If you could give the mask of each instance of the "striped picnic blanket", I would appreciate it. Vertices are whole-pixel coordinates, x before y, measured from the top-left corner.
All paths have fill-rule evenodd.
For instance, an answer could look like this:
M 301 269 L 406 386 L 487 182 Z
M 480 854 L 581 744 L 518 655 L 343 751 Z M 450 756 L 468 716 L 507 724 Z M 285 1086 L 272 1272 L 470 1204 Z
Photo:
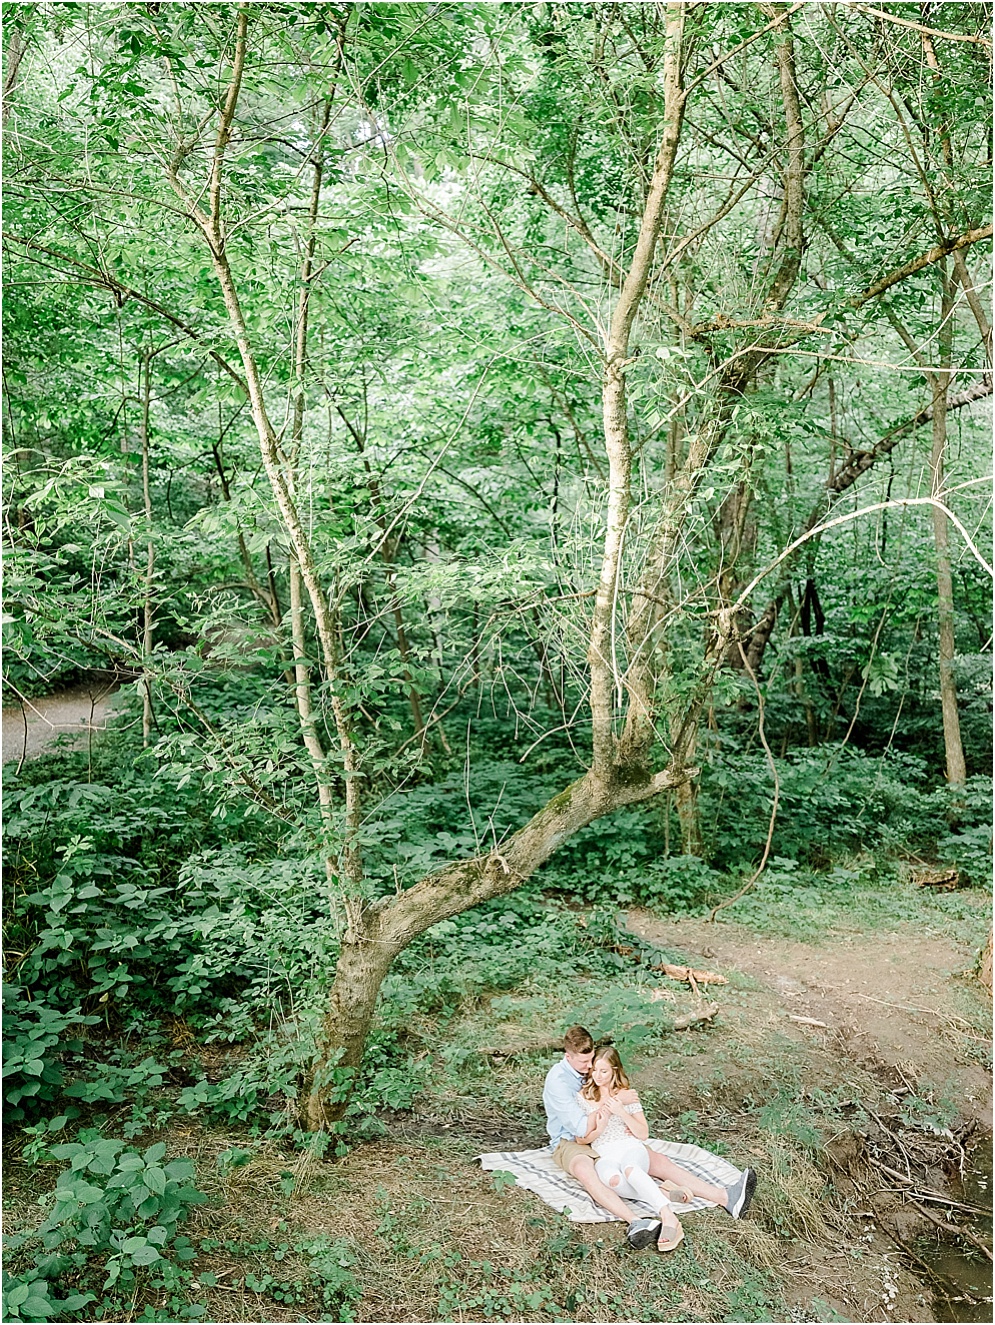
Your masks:
M 515 1177 L 517 1185 L 534 1193 L 555 1210 L 566 1213 L 572 1222 L 594 1223 L 613 1221 L 615 1217 L 595 1202 L 576 1181 L 554 1164 L 551 1146 L 542 1149 L 513 1152 L 494 1152 L 477 1156 L 484 1170 L 506 1172 Z M 648 1147 L 664 1154 L 686 1171 L 715 1185 L 727 1187 L 739 1178 L 740 1170 L 723 1158 L 694 1145 L 649 1139 L 646 1143 Z M 679 1214 L 710 1207 L 715 1203 L 696 1198 L 689 1204 L 672 1203 L 674 1211 Z M 640 1215 L 656 1215 L 654 1211 L 640 1201 L 627 1200 L 626 1204 Z

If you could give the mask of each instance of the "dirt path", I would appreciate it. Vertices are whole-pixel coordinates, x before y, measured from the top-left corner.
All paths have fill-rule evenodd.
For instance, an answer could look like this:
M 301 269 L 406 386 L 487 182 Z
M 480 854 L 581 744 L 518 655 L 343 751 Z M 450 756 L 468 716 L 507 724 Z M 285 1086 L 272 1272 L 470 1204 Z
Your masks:
M 805 1046 L 813 1076 L 839 1081 L 841 1055 L 862 1067 L 898 1096 L 913 1091 L 934 1095 L 938 1101 L 989 1129 L 992 1117 L 992 1077 L 972 1051 L 990 1042 L 976 1028 L 986 1020 L 990 1004 L 971 971 L 976 953 L 947 938 L 898 931 L 866 937 L 845 934 L 826 946 L 764 938 L 733 922 L 711 925 L 702 920 L 663 921 L 647 912 L 631 911 L 627 922 L 634 933 L 660 946 L 678 948 L 725 975 L 735 971 L 757 983 L 751 999 L 754 1018 L 762 1007 L 770 1027 Z
M 818 1295 L 846 1320 L 991 1320 L 990 1266 L 961 1244 L 936 1241 L 936 1229 L 915 1199 L 919 1190 L 941 1194 L 928 1208 L 941 1218 L 959 1201 L 991 1207 L 992 1078 L 985 1061 L 990 1042 L 990 1000 L 972 972 L 976 954 L 965 942 L 910 927 L 867 935 L 833 933 L 817 944 L 759 936 L 744 925 L 688 919 L 669 921 L 638 910 L 628 912 L 628 929 L 658 947 L 683 952 L 694 965 L 724 974 L 730 983 L 715 990 L 720 1010 L 701 1058 L 661 1058 L 646 1065 L 639 1084 L 655 1086 L 675 1120 L 724 1117 L 730 1124 L 716 1129 L 732 1153 L 742 1153 L 768 1172 L 768 1185 L 791 1183 L 790 1174 L 776 1173 L 770 1137 L 759 1139 L 743 1121 L 742 1104 L 767 1106 L 775 1133 L 806 1125 L 806 1107 L 832 1101 L 841 1130 L 822 1146 L 819 1171 L 809 1174 L 812 1191 L 828 1181 L 838 1229 L 836 1246 L 824 1237 L 807 1244 L 801 1260 L 786 1250 L 783 1265 L 786 1299 L 802 1308 Z M 910 1266 L 902 1248 L 919 1248 L 919 1266 Z M 859 1265 L 846 1253 L 861 1247 Z M 929 1276 L 937 1271 L 953 1289 Z
M 5 708 L 2 712 L 2 763 L 34 758 L 47 750 L 60 737 L 68 738 L 76 748 L 84 744 L 91 735 L 105 730 L 117 688 L 116 682 L 94 681 L 26 702 L 22 706 Z

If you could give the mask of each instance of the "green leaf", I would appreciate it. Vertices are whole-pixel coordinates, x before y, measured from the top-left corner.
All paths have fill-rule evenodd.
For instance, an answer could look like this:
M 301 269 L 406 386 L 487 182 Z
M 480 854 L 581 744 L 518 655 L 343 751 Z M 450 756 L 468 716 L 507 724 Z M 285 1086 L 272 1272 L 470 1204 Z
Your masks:
M 161 1259 L 159 1251 L 153 1245 L 147 1245 L 134 1252 L 131 1256 L 133 1264 L 140 1266 L 144 1266 L 152 1264 Z
M 160 1195 L 165 1191 L 167 1178 L 165 1173 L 161 1168 L 155 1167 L 150 1167 L 145 1170 L 144 1181 L 145 1185 L 153 1194 Z

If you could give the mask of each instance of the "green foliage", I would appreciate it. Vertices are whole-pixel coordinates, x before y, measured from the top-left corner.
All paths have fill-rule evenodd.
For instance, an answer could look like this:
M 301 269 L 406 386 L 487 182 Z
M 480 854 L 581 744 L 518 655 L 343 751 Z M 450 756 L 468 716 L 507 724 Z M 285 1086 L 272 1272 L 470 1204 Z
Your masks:
M 249 6 L 248 55 L 230 133 L 217 140 L 218 80 L 232 64 L 232 29 L 198 6 L 16 6 L 12 12 L 7 264 L 4 390 L 7 526 L 4 694 L 18 703 L 99 669 L 124 680 L 116 735 L 78 755 L 49 756 L 6 777 L 6 1103 L 33 1156 L 69 1111 L 115 1110 L 127 1136 L 189 1111 L 254 1131 L 289 1131 L 345 923 L 344 891 L 356 907 L 396 895 L 444 864 L 494 851 L 591 763 L 589 641 L 608 508 L 602 400 L 604 325 L 597 299 L 633 253 L 661 127 L 665 11 L 655 6 L 443 6 L 427 24 L 415 5 Z M 410 1109 L 426 1081 L 421 1035 L 493 995 L 617 971 L 627 961 L 602 914 L 585 930 L 572 907 L 648 905 L 662 912 L 698 912 L 733 892 L 761 858 L 773 796 L 752 679 L 725 663 L 713 679 L 705 627 L 766 566 L 738 619 L 748 639 L 770 600 L 778 621 L 758 674 L 781 793 L 769 868 L 735 915 L 796 933 L 836 907 L 894 916 L 905 898 L 871 896 L 909 854 L 956 864 L 972 887 L 990 878 L 990 594 L 984 574 L 956 537 L 952 554 L 957 679 L 971 781 L 952 795 L 943 785 L 937 673 L 936 548 L 923 509 L 889 509 L 784 552 L 823 513 L 839 474 L 866 460 L 858 501 L 914 495 L 930 462 L 928 431 L 911 423 L 934 393 L 907 354 L 952 329 L 954 385 L 984 380 L 985 356 L 961 280 L 952 317 L 942 317 L 945 264 L 917 261 L 938 224 L 951 236 L 988 214 L 986 73 L 976 41 L 944 43 L 939 72 L 926 66 L 921 35 L 855 9 L 787 15 L 805 108 L 802 215 L 771 217 L 790 157 L 776 34 L 754 6 L 697 6 L 682 61 L 689 100 L 666 202 L 684 237 L 665 228 L 624 369 L 634 475 L 611 630 L 622 723 L 641 585 L 659 582 L 660 621 L 637 647 L 654 666 L 651 766 L 663 768 L 679 731 L 694 732 L 701 842 L 669 798 L 619 811 L 573 834 L 521 892 L 448 919 L 418 937 L 393 964 L 360 1072 L 329 1068 L 336 1093 L 356 1092 L 344 1131 L 373 1135 L 378 1108 Z M 981 402 L 951 408 L 945 480 L 959 517 L 984 542 L 988 435 Z M 185 127 L 228 145 L 216 204 L 246 325 L 235 333 L 211 248 L 176 188 L 201 196 Z M 286 493 L 296 501 L 334 639 L 334 666 L 291 585 Z M 635 994 L 619 992 L 590 1016 L 636 1045 L 663 1023 Z M 279 501 L 256 428 L 265 409 L 277 447 Z M 354 830 L 364 878 L 344 884 L 342 845 Z M 983 9 L 960 5 L 948 22 L 975 37 Z M 661 579 L 652 544 L 673 523 L 676 538 Z M 362 790 L 360 826 L 346 822 L 345 787 Z M 250 411 L 241 380 L 251 360 L 262 382 Z M 522 1307 L 512 1283 L 479 1310 Z M 860 294 L 891 270 L 887 304 Z M 874 49 L 882 80 L 869 83 L 861 52 Z
M 52 1286 L 37 1267 L 21 1275 L 12 1276 L 3 1271 L 2 1310 L 0 1317 L 5 1321 L 44 1321 L 56 1316 L 66 1315 L 70 1317 L 94 1299 L 94 1293 L 74 1293 L 63 1299 L 52 1296 Z
M 534 1275 L 524 1270 L 494 1264 L 487 1259 L 460 1267 L 459 1277 L 443 1278 L 438 1285 L 439 1320 L 457 1320 L 468 1312 L 477 1318 L 522 1320 L 541 1312 L 559 1315 L 560 1308 L 550 1288 L 543 1284 L 536 1284 Z
M 51 1298 L 52 1310 L 43 1313 L 36 1299 L 46 1300 L 66 1280 L 98 1286 L 101 1293 L 122 1294 L 132 1299 L 141 1290 L 181 1290 L 185 1281 L 181 1266 L 196 1256 L 188 1238 L 177 1235 L 178 1226 L 187 1216 L 190 1207 L 208 1199 L 193 1184 L 194 1164 L 188 1159 L 166 1160 L 164 1142 L 139 1151 L 89 1128 L 76 1141 L 50 1147 L 50 1157 L 69 1161 L 69 1166 L 58 1176 L 49 1214 L 34 1231 L 7 1240 L 8 1249 L 24 1254 L 22 1249 L 40 1243 L 42 1251 L 11 1292 L 23 1320 L 65 1312 L 73 1314 L 98 1297 L 96 1292 L 75 1293 L 60 1304 Z M 193 1318 L 203 1310 L 183 1302 L 180 1318 Z
M 302 1305 L 312 1309 L 317 1302 L 324 1311 L 318 1319 L 347 1322 L 355 1320 L 355 1309 L 362 1295 L 362 1288 L 354 1272 L 357 1262 L 357 1247 L 347 1239 L 331 1239 L 324 1235 L 289 1242 L 265 1237 L 256 1241 L 204 1238 L 197 1243 L 201 1253 L 207 1256 L 219 1249 L 239 1259 L 250 1259 L 255 1266 L 272 1260 L 274 1268 L 246 1274 L 243 1281 L 247 1290 L 282 1305 Z M 285 1263 L 292 1254 L 304 1260 L 307 1273 L 304 1279 L 287 1276 Z M 198 1279 L 203 1284 L 213 1287 L 214 1275 L 202 1272 Z
M 23 986 L 4 984 L 3 989 L 3 1068 L 4 1096 L 12 1121 L 22 1121 L 56 1099 L 64 1080 L 61 1058 L 80 1054 L 83 1040 L 67 1034 L 72 1028 L 95 1024 L 100 1018 L 82 1016 L 79 1006 L 63 1012 L 45 1002 L 43 996 L 30 1001 Z

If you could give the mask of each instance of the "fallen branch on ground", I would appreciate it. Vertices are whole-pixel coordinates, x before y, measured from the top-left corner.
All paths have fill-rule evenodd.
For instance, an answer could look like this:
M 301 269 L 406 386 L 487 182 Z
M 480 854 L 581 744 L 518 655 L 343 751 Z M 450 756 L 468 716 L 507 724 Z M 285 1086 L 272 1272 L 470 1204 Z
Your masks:
M 918 1202 L 913 1200 L 912 1204 L 931 1222 L 936 1226 L 966 1241 L 983 1252 L 990 1261 L 995 1261 L 992 1250 L 985 1242 L 972 1231 L 962 1226 L 957 1225 L 945 1220 Z
M 955 868 L 942 868 L 938 869 L 926 869 L 914 870 L 911 874 L 911 881 L 919 887 L 928 887 L 949 890 L 957 888 L 959 883 L 959 871 Z
M 650 970 L 659 971 L 669 978 L 691 984 L 728 984 L 727 978 L 714 972 L 696 970 L 688 966 L 679 966 L 666 963 L 651 965 Z
M 934 1201 L 988 1218 L 992 1218 L 992 1211 L 947 1198 L 928 1189 L 922 1189 L 914 1180 L 867 1153 L 865 1158 L 883 1173 L 905 1187 L 915 1189 L 910 1194 L 914 1199 Z

